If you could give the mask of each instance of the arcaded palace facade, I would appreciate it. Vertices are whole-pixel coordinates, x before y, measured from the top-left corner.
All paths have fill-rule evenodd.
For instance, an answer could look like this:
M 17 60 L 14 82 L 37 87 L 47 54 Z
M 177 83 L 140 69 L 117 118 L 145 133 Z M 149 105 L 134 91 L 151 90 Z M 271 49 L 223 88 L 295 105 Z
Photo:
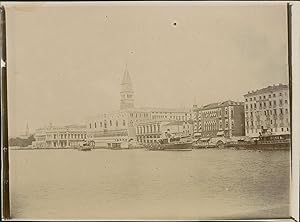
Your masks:
M 52 126 L 52 124 L 49 125 L 49 126 L 42 128 L 37 129 L 35 133 L 35 140 L 33 143 L 33 147 L 40 148 L 69 148 L 77 146 L 79 143 L 87 138 L 86 127 L 85 125 L 79 125 L 57 126 Z

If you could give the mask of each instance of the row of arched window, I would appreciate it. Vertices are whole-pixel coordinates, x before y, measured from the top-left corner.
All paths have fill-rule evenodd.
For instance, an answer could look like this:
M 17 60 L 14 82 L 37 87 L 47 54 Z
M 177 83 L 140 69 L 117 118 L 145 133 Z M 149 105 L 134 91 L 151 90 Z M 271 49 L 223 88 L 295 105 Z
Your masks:
M 60 134 L 53 134 L 53 139 L 84 139 L 86 138 L 86 134 L 80 133 L 62 133 Z
M 137 126 L 136 131 L 137 134 L 151 133 L 155 133 L 160 132 L 160 125 L 158 124 L 151 124 L 149 125 Z
M 99 125 L 97 122 L 91 123 L 90 122 L 89 127 L 90 129 L 95 128 L 95 129 L 98 128 L 108 128 L 108 126 L 111 127 L 115 126 L 116 127 L 120 126 L 120 124 L 118 120 L 112 121 L 114 120 L 109 120 L 108 123 L 105 119 L 102 123 L 102 121 L 99 122 Z M 122 120 L 121 122 L 122 126 L 126 126 L 126 120 Z

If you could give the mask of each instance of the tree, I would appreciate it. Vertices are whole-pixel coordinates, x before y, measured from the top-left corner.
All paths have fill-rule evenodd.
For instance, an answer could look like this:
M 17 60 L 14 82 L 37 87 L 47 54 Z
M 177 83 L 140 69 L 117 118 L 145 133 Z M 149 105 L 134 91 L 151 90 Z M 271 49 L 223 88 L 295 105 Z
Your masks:
M 35 139 L 33 135 L 29 136 L 28 138 L 24 139 L 18 137 L 14 138 L 10 138 L 9 141 L 9 146 L 14 146 L 25 147 L 31 145 L 34 140 L 35 142 Z

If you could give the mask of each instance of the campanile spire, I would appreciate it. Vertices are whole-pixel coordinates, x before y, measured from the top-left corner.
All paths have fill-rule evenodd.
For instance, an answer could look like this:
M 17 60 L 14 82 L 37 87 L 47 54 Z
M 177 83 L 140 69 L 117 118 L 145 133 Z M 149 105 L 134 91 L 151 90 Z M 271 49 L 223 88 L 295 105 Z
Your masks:
M 132 85 L 132 83 L 130 75 L 128 71 L 127 64 L 126 65 L 123 77 L 121 84 L 121 88 L 120 97 L 121 95 L 120 104 L 120 109 L 134 108 L 134 93 Z

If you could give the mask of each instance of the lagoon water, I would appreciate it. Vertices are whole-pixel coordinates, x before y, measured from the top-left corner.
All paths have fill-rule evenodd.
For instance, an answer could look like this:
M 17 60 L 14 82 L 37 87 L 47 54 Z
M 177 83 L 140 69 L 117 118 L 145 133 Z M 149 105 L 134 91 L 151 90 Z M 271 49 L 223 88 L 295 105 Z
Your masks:
M 138 150 L 108 150 L 102 149 L 89 152 L 81 152 L 74 150 L 10 150 L 10 174 L 11 212 L 13 218 L 56 219 L 191 219 L 258 218 L 289 217 L 289 181 L 290 151 L 279 151 L 219 150 L 210 149 L 204 150 L 195 150 L 188 152 L 169 152 Z

